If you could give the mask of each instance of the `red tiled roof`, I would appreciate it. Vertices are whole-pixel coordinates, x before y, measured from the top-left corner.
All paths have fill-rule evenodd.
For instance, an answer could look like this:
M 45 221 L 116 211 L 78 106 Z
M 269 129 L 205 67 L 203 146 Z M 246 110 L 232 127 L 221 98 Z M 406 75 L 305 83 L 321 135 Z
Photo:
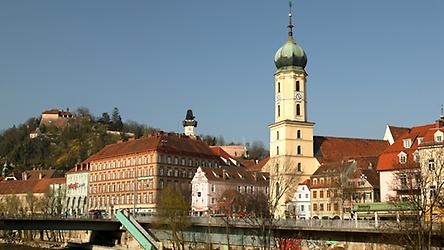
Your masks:
M 440 131 L 444 133 L 444 128 L 440 127 L 442 128 L 438 128 L 430 129 L 425 135 L 423 141 L 419 146 L 425 146 L 440 145 L 444 145 L 444 142 L 436 142 L 434 136 L 437 131 Z
M 257 171 L 249 171 L 241 169 L 234 167 L 218 168 L 200 167 L 205 174 L 206 178 L 210 181 L 218 181 L 226 183 L 239 183 L 246 184 L 267 186 L 269 177 L 268 173 L 265 173 Z M 225 173 L 225 178 L 223 177 Z
M 396 141 L 398 138 L 409 131 L 409 128 L 402 127 L 390 126 L 389 124 L 389 128 L 394 140 Z
M 338 162 L 344 160 L 353 159 L 359 157 L 364 157 L 379 156 L 389 145 L 388 141 L 372 139 L 350 138 L 329 137 L 325 136 L 314 136 L 314 153 L 319 162 L 323 163 L 328 162 Z
M 174 154 L 216 159 L 219 159 L 212 151 L 205 142 L 199 139 L 194 139 L 184 135 L 160 132 L 149 136 L 120 143 L 116 143 L 105 146 L 102 150 L 88 158 L 82 163 L 87 163 L 92 161 L 121 156 L 146 152 L 151 151 L 155 151 Z
M 263 167 L 267 164 L 270 159 L 270 157 L 268 156 L 262 160 L 261 161 L 250 168 L 248 168 L 248 171 L 261 171 Z
M 299 184 L 302 185 L 308 185 L 306 186 L 310 187 L 310 179 L 306 179 L 306 180 Z
M 419 137 L 424 137 L 429 130 L 436 126 L 436 124 L 429 124 L 427 125 L 419 126 L 411 128 L 407 133 L 405 133 L 401 136 L 380 155 L 378 161 L 376 170 L 381 171 L 386 171 L 400 169 L 410 168 L 414 168 L 419 167 L 418 163 L 414 161 L 413 153 L 417 150 Z M 407 154 L 407 162 L 404 164 L 399 163 L 399 158 L 398 153 L 403 152 Z M 404 139 L 411 139 L 411 148 L 404 148 Z
M 66 178 L 50 178 L 46 179 L 37 180 L 39 179 L 25 180 L 19 180 L 15 181 L 13 180 L 0 182 L 0 194 L 25 194 L 29 192 L 34 193 L 44 193 L 48 188 L 52 184 L 62 184 L 66 183 Z
M 242 165 L 248 169 L 250 169 L 254 168 L 257 163 L 256 164 L 256 160 L 241 160 L 240 163 Z
M 47 110 L 43 112 L 41 113 L 43 114 L 59 114 L 59 110 L 57 109 L 49 109 L 51 110 Z

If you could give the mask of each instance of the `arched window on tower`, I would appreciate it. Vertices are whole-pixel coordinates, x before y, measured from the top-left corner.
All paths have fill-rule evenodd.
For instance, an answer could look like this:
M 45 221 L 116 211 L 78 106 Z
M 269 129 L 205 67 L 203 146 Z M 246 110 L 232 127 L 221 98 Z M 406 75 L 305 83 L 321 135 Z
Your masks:
M 301 130 L 297 130 L 297 137 L 298 139 L 301 138 Z
M 296 107 L 296 115 L 299 116 L 300 116 L 300 104 L 297 104 Z
M 277 87 L 277 92 L 280 93 L 280 82 L 278 82 Z
M 300 82 L 298 81 L 296 81 L 296 86 L 295 87 L 296 91 L 300 91 Z
M 277 146 L 276 149 L 276 155 L 279 155 L 279 146 Z
M 297 171 L 300 172 L 302 172 L 302 167 L 301 163 L 298 163 L 297 167 Z
M 279 131 L 277 131 L 276 134 L 276 139 L 279 140 Z
M 277 108 L 277 116 L 280 117 L 280 105 L 278 105 Z
M 301 153 L 301 147 L 299 144 L 297 147 L 297 154 L 300 155 Z

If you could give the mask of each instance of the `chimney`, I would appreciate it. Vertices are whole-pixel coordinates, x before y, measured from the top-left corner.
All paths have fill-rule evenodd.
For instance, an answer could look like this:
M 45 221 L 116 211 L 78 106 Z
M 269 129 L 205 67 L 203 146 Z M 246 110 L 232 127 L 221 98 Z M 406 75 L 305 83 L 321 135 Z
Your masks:
M 27 180 L 27 176 L 26 172 L 22 172 L 22 180 Z
M 227 174 L 225 169 L 223 169 L 223 173 L 222 173 L 224 181 L 227 177 Z
M 39 172 L 39 180 L 42 179 L 42 174 L 43 173 Z
M 437 128 L 441 128 L 444 127 L 444 118 L 441 117 L 441 118 L 436 121 L 436 126 Z
M 257 181 L 257 173 L 255 172 L 253 172 L 253 176 L 255 181 Z

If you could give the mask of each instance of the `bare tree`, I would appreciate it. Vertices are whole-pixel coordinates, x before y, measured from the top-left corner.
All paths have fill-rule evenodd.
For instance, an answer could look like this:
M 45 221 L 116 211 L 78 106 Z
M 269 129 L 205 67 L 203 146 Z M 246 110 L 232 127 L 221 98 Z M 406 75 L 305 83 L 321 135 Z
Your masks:
M 247 214 L 243 219 L 246 223 L 250 224 L 253 228 L 257 228 L 256 235 L 258 237 L 260 246 L 263 249 L 269 249 L 279 244 L 279 240 L 274 238 L 273 232 L 276 227 L 285 217 L 286 203 L 290 201 L 296 190 L 298 185 L 302 179 L 300 174 L 297 170 L 296 164 L 291 160 L 287 158 L 274 158 L 270 159 L 265 168 L 270 174 L 269 186 L 267 188 L 264 193 L 258 192 L 245 198 L 247 210 Z
M 190 210 L 190 202 L 187 201 L 184 196 L 179 190 L 174 190 L 172 187 L 168 186 L 163 189 L 160 195 L 160 200 L 158 210 L 158 219 L 155 223 L 159 226 L 168 229 L 171 233 L 171 237 L 170 241 L 172 244 L 174 250 L 185 250 L 185 239 L 184 230 L 192 224 L 188 215 Z

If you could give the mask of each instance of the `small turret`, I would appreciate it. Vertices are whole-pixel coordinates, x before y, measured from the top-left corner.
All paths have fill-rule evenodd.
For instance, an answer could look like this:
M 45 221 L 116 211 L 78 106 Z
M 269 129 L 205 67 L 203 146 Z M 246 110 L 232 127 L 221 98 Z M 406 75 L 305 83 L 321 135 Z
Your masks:
M 188 136 L 195 137 L 194 128 L 197 127 L 197 121 L 195 120 L 195 116 L 193 115 L 193 111 L 190 109 L 188 109 L 186 115 L 185 120 L 183 120 L 184 134 Z

